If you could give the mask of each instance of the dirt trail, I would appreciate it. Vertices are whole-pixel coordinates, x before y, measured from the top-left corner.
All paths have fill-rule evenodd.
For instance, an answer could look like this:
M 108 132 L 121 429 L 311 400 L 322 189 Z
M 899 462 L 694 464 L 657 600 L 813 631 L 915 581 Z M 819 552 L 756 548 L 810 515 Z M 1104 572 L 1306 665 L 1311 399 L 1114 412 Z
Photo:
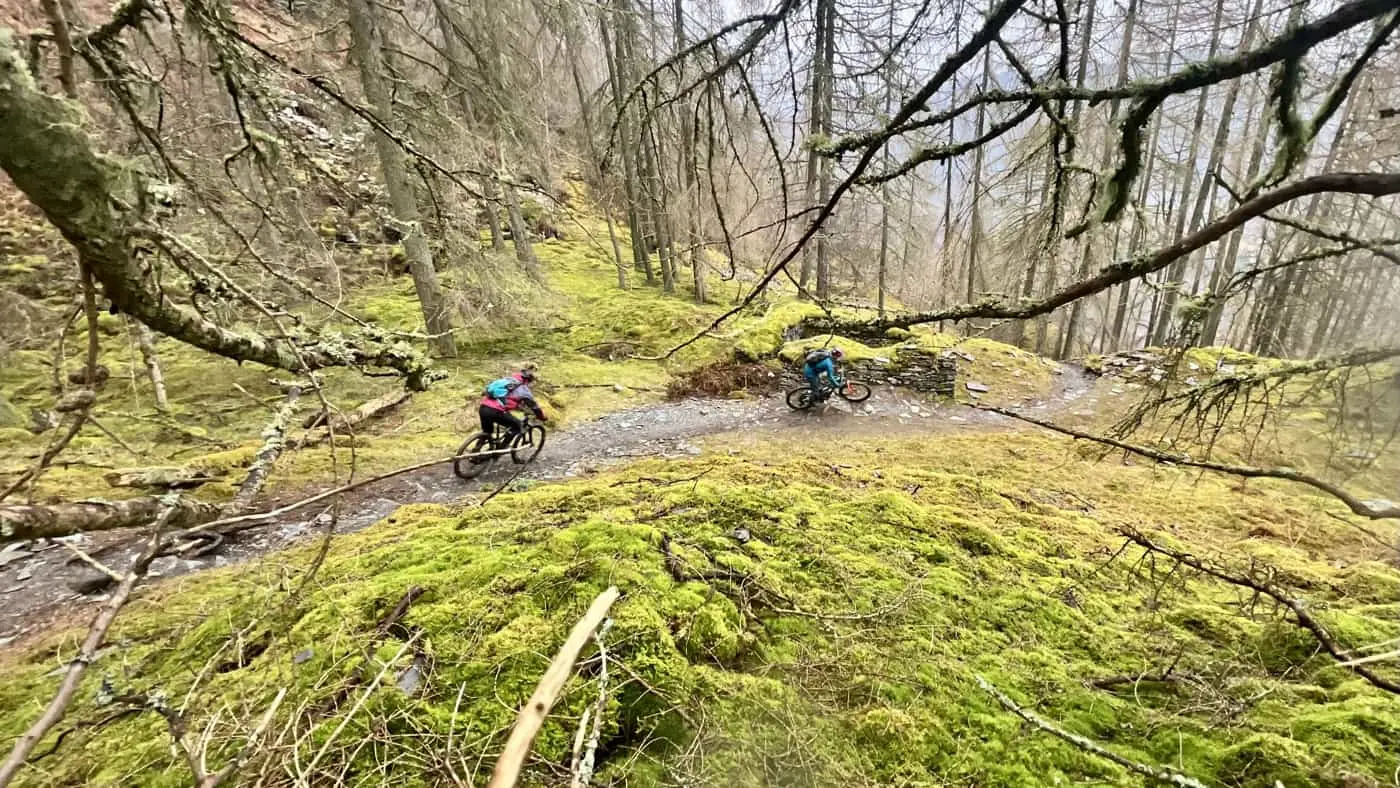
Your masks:
M 563 480 L 634 458 L 699 456 L 701 438 L 735 432 L 774 434 L 821 429 L 823 438 L 889 435 L 932 434 L 1013 429 L 1023 426 L 996 414 L 950 403 L 932 403 L 905 389 L 877 388 L 871 399 L 857 406 L 840 401 L 806 412 L 794 412 L 785 406 L 781 394 L 758 399 L 728 400 L 694 399 L 648 405 L 611 414 L 562 433 L 551 434 L 539 458 L 519 475 L 522 479 Z M 77 594 L 69 584 L 94 573 L 86 565 L 72 563 L 70 551 L 51 544 L 10 545 L 0 552 L 0 647 L 24 640 L 62 622 L 84 617 L 100 596 Z M 447 503 L 506 482 L 518 467 L 499 461 L 478 480 L 463 482 L 445 465 L 388 480 L 344 495 L 337 533 L 357 531 L 388 516 L 401 505 L 421 502 Z M 168 578 L 243 561 L 310 538 L 326 526 L 317 507 L 310 507 L 230 540 L 217 554 L 193 560 L 165 557 L 153 562 L 151 575 Z M 1022 404 L 1041 415 L 1066 410 L 1078 403 L 1092 410 L 1092 376 L 1075 367 L 1064 366 L 1049 397 Z M 132 536 L 129 532 L 68 536 L 71 542 L 89 553 Z M 133 561 L 135 548 L 117 548 L 102 555 L 104 563 L 120 571 Z M 306 491 L 267 502 L 269 507 L 299 499 Z

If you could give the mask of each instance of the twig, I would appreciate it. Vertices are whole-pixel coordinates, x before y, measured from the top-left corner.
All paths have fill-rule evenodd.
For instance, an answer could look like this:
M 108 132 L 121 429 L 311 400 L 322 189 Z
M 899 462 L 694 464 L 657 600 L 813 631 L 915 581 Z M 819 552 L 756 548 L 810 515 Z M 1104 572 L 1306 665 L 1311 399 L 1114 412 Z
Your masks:
M 282 687 L 259 722 L 233 759 L 218 772 L 207 777 L 199 784 L 199 788 L 215 788 L 245 765 L 249 759 L 253 748 L 267 730 L 275 713 L 288 692 L 287 687 Z
M 1335 640 L 1331 634 L 1308 610 L 1303 602 L 1288 595 L 1285 590 L 1266 577 L 1260 578 L 1236 574 L 1190 554 L 1168 548 L 1155 543 L 1134 528 L 1124 526 L 1118 530 L 1125 537 L 1150 552 L 1164 555 L 1205 574 L 1230 584 L 1245 588 L 1272 598 L 1292 612 L 1299 626 L 1309 631 L 1323 648 L 1339 662 L 1378 688 L 1400 696 L 1400 683 L 1378 675 L 1358 662 Z
M 420 629 L 406 641 L 393 658 L 384 663 L 377 675 L 358 697 L 349 712 L 345 715 L 311 760 L 304 771 L 307 775 L 312 773 L 331 745 L 381 682 L 388 671 L 414 643 L 422 633 Z
M 1192 467 L 1251 478 L 1271 478 L 1300 483 L 1329 494 L 1343 503 L 1355 514 L 1373 519 L 1400 518 L 1400 506 L 1377 507 L 1368 504 L 1337 485 L 1291 468 L 1273 468 L 1230 464 L 1206 460 L 1195 460 L 1186 455 L 1162 451 L 1070 428 L 1003 408 L 979 405 L 971 407 L 1016 419 L 1079 439 L 1098 443 L 1162 462 L 1185 467 Z
M 93 414 L 88 414 L 87 421 L 92 424 L 129 453 L 139 458 L 144 457 L 142 453 L 137 451 L 111 430 L 100 422 Z
M 606 707 L 608 678 L 608 657 L 604 639 L 612 624 L 612 618 L 606 619 L 593 637 L 599 651 L 600 664 L 598 681 L 599 685 L 598 695 L 593 714 L 593 727 L 581 759 L 575 756 L 574 762 L 572 788 L 585 788 L 591 781 L 595 765 L 596 752 L 600 742 L 602 721 Z M 586 709 L 580 724 L 580 738 L 589 715 Z M 578 748 L 576 742 L 575 755 L 577 756 Z
M 72 553 L 75 559 L 82 561 L 105 575 L 113 581 L 119 583 L 123 581 L 123 576 L 73 544 L 61 539 L 49 539 L 50 543 L 57 544 Z
M 579 653 L 596 628 L 600 626 L 620 593 L 616 587 L 610 587 L 597 596 L 584 615 L 575 625 L 546 671 L 532 695 L 521 709 L 504 749 L 496 764 L 488 788 L 510 788 L 516 784 L 525 759 L 529 754 L 533 741 L 569 676 Z
M 979 686 L 991 695 L 1005 708 L 1036 727 L 1088 752 L 1111 761 L 1134 772 L 1156 780 L 1187 788 L 1206 788 L 1201 782 L 1167 767 L 1146 765 L 1116 754 L 1096 742 L 1058 727 L 1020 706 L 978 674 L 976 680 Z
M 15 742 L 7 759 L 0 767 L 0 788 L 8 786 L 25 763 L 30 752 L 51 728 L 61 720 L 76 694 L 83 676 L 104 641 L 106 634 L 137 583 L 145 575 L 162 542 L 160 533 L 176 508 L 172 502 L 155 522 L 148 547 L 137 559 L 95 618 L 77 654 L 69 665 L 59 689 L 42 714 Z

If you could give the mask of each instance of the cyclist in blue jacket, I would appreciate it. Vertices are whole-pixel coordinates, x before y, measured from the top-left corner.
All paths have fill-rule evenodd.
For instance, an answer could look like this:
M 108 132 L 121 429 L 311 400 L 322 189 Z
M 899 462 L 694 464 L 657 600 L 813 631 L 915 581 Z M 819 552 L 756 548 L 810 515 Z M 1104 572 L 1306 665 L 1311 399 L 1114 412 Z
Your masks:
M 808 352 L 805 357 L 802 372 L 809 385 L 813 401 L 819 401 L 823 399 L 821 388 L 821 379 L 824 375 L 834 390 L 842 385 L 838 364 L 844 357 L 843 351 L 837 347 L 816 349 Z

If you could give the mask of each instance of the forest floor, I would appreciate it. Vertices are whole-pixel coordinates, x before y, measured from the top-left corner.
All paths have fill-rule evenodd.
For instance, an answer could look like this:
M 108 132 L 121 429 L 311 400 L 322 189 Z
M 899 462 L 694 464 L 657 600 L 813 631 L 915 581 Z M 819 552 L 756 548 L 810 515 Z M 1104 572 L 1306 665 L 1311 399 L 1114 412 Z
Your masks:
M 416 503 L 452 503 L 504 484 L 519 488 L 532 482 L 588 476 L 608 466 L 641 458 L 672 458 L 702 454 L 698 441 L 717 435 L 774 436 L 813 444 L 857 438 L 902 437 L 1035 428 L 962 403 L 934 400 L 902 388 L 876 387 L 870 400 L 856 405 L 837 400 L 810 411 L 795 412 L 785 406 L 781 393 L 733 399 L 690 398 L 625 409 L 550 435 L 537 460 L 523 468 L 499 461 L 478 480 L 463 481 L 445 464 L 398 476 L 353 490 L 341 497 L 335 533 L 350 533 L 391 516 L 402 505 Z M 106 596 L 77 593 L 73 585 L 92 578 L 95 571 L 56 544 L 19 546 L 0 567 L 0 648 L 22 645 L 28 638 L 83 619 Z M 220 550 L 199 558 L 164 557 L 153 563 L 151 577 L 170 578 L 236 563 L 318 538 L 332 522 L 326 507 L 309 507 L 229 538 Z M 1022 401 L 1029 413 L 1042 416 L 1060 413 L 1075 406 L 1082 417 L 1097 409 L 1093 375 L 1072 364 L 1060 366 L 1047 395 Z M 67 537 L 69 543 L 113 566 L 129 566 L 141 548 L 141 531 L 123 530 Z M 267 511 L 314 494 L 317 489 L 283 490 L 260 507 Z

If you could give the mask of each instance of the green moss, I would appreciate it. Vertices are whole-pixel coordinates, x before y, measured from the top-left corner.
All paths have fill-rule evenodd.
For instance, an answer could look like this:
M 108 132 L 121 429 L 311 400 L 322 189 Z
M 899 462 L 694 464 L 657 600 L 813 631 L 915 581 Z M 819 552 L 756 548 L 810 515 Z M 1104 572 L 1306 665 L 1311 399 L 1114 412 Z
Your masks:
M 192 727 L 201 730 L 225 702 L 256 716 L 281 686 L 291 690 L 280 721 L 298 709 L 302 752 L 276 751 L 272 775 L 326 747 L 326 767 L 409 785 L 449 728 L 469 757 L 496 752 L 559 642 L 595 594 L 612 583 L 624 591 L 607 638 L 611 666 L 600 774 L 613 781 L 645 782 L 677 773 L 704 784 L 949 784 L 1042 785 L 1049 781 L 1136 785 L 1133 775 L 1054 738 L 1031 733 L 974 685 L 979 672 L 1050 720 L 1139 760 L 1175 765 L 1212 785 L 1337 784 L 1347 774 L 1385 779 L 1395 767 L 1400 718 L 1392 700 L 1318 654 L 1310 636 L 1290 623 L 1242 617 L 1234 590 L 1125 556 L 1104 565 L 1119 545 L 1114 528 L 1151 519 L 1173 523 L 1176 540 L 1201 555 L 1231 548 L 1247 536 L 1248 518 L 1274 512 L 1281 490 L 1243 489 L 1167 469 L 1090 463 L 1051 438 L 1009 434 L 827 445 L 791 444 L 745 435 L 715 440 L 711 455 L 682 462 L 651 461 L 586 480 L 503 493 L 483 507 L 410 506 L 369 530 L 337 540 L 301 605 L 259 625 L 282 633 L 245 667 L 210 674 L 191 700 Z M 79 696 L 72 719 L 97 717 L 93 696 L 102 676 L 118 688 L 157 688 L 182 699 L 200 665 L 214 658 L 227 638 L 283 599 L 313 548 L 157 587 L 133 604 Z M 145 715 L 104 727 L 75 729 L 37 782 L 61 784 L 106 779 L 152 785 L 187 780 L 156 719 Z M 1328 554 L 1284 546 L 1269 555 L 1288 577 L 1325 579 L 1306 593 L 1340 639 L 1357 644 L 1397 635 L 1394 605 L 1357 604 L 1347 589 L 1380 587 L 1386 566 L 1335 574 Z M 0 678 L 0 736 L 13 734 L 32 717 L 80 632 L 59 632 L 14 659 Z M 596 662 L 590 648 L 536 742 L 531 780 L 546 780 L 551 764 L 567 762 L 579 714 L 596 701 Z M 345 712 L 333 708 L 360 666 L 372 676 L 401 652 L 408 632 L 415 632 L 433 667 L 420 694 L 406 696 L 392 685 L 411 657 L 402 655 L 337 740 L 330 737 Z M 1169 663 L 1190 682 L 1109 692 L 1085 686 L 1088 679 L 1164 668 Z M 363 654 L 380 618 L 414 585 L 423 589 L 398 629 Z M 216 748 L 240 742 L 247 729 L 224 713 L 212 729 Z M 1317 526 L 1330 519 L 1296 506 L 1277 515 L 1280 527 Z M 1362 537 L 1340 529 L 1328 549 L 1350 551 Z M 743 544 L 730 536 L 741 525 L 753 535 Z

